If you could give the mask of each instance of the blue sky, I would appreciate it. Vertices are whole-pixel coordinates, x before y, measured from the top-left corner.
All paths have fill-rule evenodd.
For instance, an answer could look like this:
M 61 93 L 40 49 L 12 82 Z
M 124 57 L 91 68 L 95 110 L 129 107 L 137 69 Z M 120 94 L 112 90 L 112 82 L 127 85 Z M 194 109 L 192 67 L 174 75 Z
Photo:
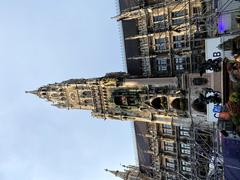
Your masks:
M 95 0 L 85 2 L 77 0 L 0 0 L 0 80 L 1 84 L 0 93 L 0 180 L 77 180 L 111 180 L 116 179 L 104 171 L 104 168 L 115 169 L 121 169 L 120 163 L 128 165 L 135 163 L 135 154 L 131 124 L 127 122 L 109 120 L 105 121 L 91 118 L 89 112 L 77 110 L 72 111 L 59 109 L 40 99 L 28 94 L 24 94 L 25 90 L 31 90 L 45 84 L 63 81 L 72 78 L 84 78 L 101 76 L 108 72 L 123 71 L 118 24 L 110 18 L 116 15 L 116 0 L 111 0 L 106 3 Z

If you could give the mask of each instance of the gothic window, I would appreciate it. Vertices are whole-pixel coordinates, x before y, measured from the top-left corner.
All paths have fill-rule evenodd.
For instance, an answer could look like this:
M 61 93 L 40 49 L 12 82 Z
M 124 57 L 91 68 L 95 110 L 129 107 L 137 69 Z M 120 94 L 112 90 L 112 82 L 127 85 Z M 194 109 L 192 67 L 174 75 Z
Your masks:
M 166 175 L 166 180 L 176 180 L 176 176 L 175 175 L 167 174 Z
M 163 50 L 167 49 L 167 42 L 165 38 L 157 38 L 159 39 L 155 39 L 155 44 L 156 48 L 155 46 L 157 52 L 159 50 Z
M 180 131 L 180 135 L 182 136 L 186 136 L 189 137 L 190 135 L 188 131 Z
M 182 130 L 189 131 L 190 129 L 191 128 L 185 127 L 180 126 L 180 130 Z
M 181 148 L 186 149 L 190 149 L 190 145 L 189 144 L 181 143 Z
M 186 40 L 186 39 L 184 35 L 179 35 L 177 36 L 173 36 L 173 40 L 174 42 L 177 41 L 182 41 Z
M 182 48 L 184 45 L 184 43 L 179 42 L 175 42 L 177 43 L 174 43 L 174 48 Z
M 163 124 L 162 126 L 163 130 L 163 134 L 165 134 L 172 135 L 173 133 L 172 126 L 167 124 Z
M 164 143 L 164 149 L 165 151 L 169 151 L 174 152 L 174 142 L 170 142 L 166 141 Z
M 185 166 L 191 166 L 191 163 L 186 161 L 182 160 L 182 165 Z
M 167 69 L 167 59 L 157 59 L 157 70 L 161 72 L 162 71 L 167 71 L 168 67 Z
M 190 129 L 186 127 L 180 127 L 180 134 L 181 136 L 185 136 L 189 137 L 191 135 L 189 133 Z
M 204 113 L 207 113 L 207 104 L 198 98 L 194 100 L 192 104 L 192 108 L 196 111 Z
M 158 16 L 153 16 L 153 19 L 154 23 L 159 22 L 164 20 L 164 15 L 156 15 Z
M 172 19 L 172 25 L 180 25 L 184 23 L 185 23 L 185 19 L 183 18 L 180 18 L 176 19 Z
M 173 36 L 173 40 L 174 42 L 177 41 L 182 41 L 186 38 L 185 37 L 184 35 L 179 35 L 177 36 Z
M 184 154 L 190 155 L 190 150 L 185 149 L 181 149 L 181 153 Z
M 190 145 L 188 144 L 181 143 L 181 153 L 183 154 L 190 155 L 191 153 L 190 149 Z
M 170 159 L 166 159 L 166 167 L 173 169 L 177 168 L 176 167 L 176 160 L 172 159 L 168 158 Z
M 188 167 L 184 166 L 183 165 L 182 170 L 187 172 L 191 172 L 191 167 Z
M 153 30 L 157 32 L 159 32 L 159 30 L 163 30 L 166 29 L 167 24 L 168 24 L 166 17 L 163 15 L 156 15 L 158 16 L 153 16 Z
M 155 109 L 159 109 L 163 110 L 168 108 L 167 99 L 165 96 L 161 96 L 163 97 L 158 97 L 153 99 L 151 103 L 151 104 Z
M 175 49 L 182 48 L 186 48 L 187 46 L 185 42 L 181 42 L 177 41 L 178 42 L 174 42 L 174 47 Z
M 172 129 L 172 126 L 168 124 L 163 124 L 162 127 L 165 128 Z
M 198 7 L 193 7 L 193 14 L 195 15 L 196 14 L 200 14 L 200 8 Z
M 184 111 L 188 109 L 188 100 L 185 98 L 175 98 L 171 103 L 171 105 L 174 109 L 179 110 L 180 110 Z
M 174 49 L 175 48 L 185 48 L 189 46 L 189 42 L 187 42 L 187 37 L 184 35 L 180 35 L 176 36 L 173 36 Z
M 191 172 L 191 163 L 183 160 L 181 162 L 181 167 L 182 171 L 189 172 Z
M 172 18 L 174 18 L 183 16 L 187 15 L 187 11 L 185 10 L 181 10 L 183 11 L 178 11 L 172 12 Z
M 163 129 L 163 133 L 166 134 L 172 135 L 173 133 L 172 129 Z
M 176 70 L 179 71 L 184 70 L 184 68 L 182 64 L 176 64 Z
M 181 64 L 185 62 L 186 61 L 186 57 L 176 57 L 174 58 L 175 60 L 176 65 L 177 64 Z

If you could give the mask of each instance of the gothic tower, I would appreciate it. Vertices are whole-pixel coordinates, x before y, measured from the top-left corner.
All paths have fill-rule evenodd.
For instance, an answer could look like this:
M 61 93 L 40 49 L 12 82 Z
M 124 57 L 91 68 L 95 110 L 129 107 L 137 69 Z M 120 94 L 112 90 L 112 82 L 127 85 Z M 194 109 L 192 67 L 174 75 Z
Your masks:
M 153 179 L 149 177 L 145 174 L 141 173 L 138 167 L 132 166 L 122 166 L 125 168 L 124 171 L 118 171 L 118 170 L 116 171 L 105 169 L 106 171 L 111 173 L 117 177 L 118 177 L 124 180 L 151 180 Z
M 121 71 L 117 73 L 110 73 L 105 75 L 104 77 L 87 79 L 72 79 L 59 83 L 51 84 L 41 87 L 37 90 L 29 92 L 49 101 L 55 106 L 60 108 L 75 109 L 91 110 L 94 117 L 106 119 L 112 119 L 149 122 L 187 126 L 191 126 L 191 119 L 188 110 L 188 99 L 186 93 L 179 91 L 177 78 L 173 77 L 167 78 L 152 78 L 134 79 Z
M 27 91 L 27 93 L 31 93 L 36 95 L 41 98 L 49 101 L 53 103 L 51 104 L 60 108 L 75 109 L 80 109 L 93 110 L 94 106 L 93 102 L 94 102 L 91 86 L 87 85 L 87 80 L 83 79 L 69 79 L 71 80 L 64 81 L 60 83 L 50 84 L 49 85 L 40 87 L 38 90 L 32 91 Z

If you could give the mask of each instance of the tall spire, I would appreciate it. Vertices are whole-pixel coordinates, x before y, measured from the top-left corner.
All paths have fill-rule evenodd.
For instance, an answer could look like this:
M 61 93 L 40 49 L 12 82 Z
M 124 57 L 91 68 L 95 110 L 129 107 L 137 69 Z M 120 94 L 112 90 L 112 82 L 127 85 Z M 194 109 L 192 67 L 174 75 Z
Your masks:
M 116 171 L 105 169 L 105 171 L 109 172 L 117 177 L 118 177 L 124 180 L 151 180 L 153 179 L 147 176 L 147 175 L 142 173 L 139 169 L 138 167 L 134 166 L 124 166 L 122 167 L 127 168 L 123 170 L 125 171 L 118 171 L 118 170 Z
M 129 172 L 124 171 L 126 172 L 124 172 L 116 170 L 118 171 L 116 171 L 105 169 L 106 172 L 109 172 L 117 177 L 118 177 L 124 180 L 127 180 Z
M 37 95 L 38 93 L 38 91 L 37 90 L 34 90 L 30 91 L 25 91 L 25 93 L 27 93 Z

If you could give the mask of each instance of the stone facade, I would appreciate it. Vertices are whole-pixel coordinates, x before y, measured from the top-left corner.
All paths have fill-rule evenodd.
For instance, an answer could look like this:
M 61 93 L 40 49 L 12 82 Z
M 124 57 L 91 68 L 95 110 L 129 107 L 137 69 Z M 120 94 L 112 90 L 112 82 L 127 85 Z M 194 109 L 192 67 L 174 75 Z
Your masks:
M 116 119 L 121 120 L 145 122 L 166 124 L 173 125 L 191 126 L 191 116 L 188 110 L 188 95 L 179 93 L 178 83 L 177 78 L 172 77 L 166 78 L 136 79 L 134 79 L 124 73 L 111 73 L 101 78 L 83 79 L 74 79 L 41 87 L 37 90 L 31 92 L 42 98 L 52 102 L 54 106 L 61 108 L 91 110 L 94 117 L 106 119 Z
M 139 77 L 156 77 L 177 76 L 185 72 L 197 72 L 200 63 L 204 61 L 204 39 L 207 35 L 205 20 L 206 8 L 206 2 L 197 0 L 179 1 L 164 1 L 166 0 L 151 1 L 147 0 L 143 1 L 136 1 L 134 5 L 130 0 L 126 1 L 119 0 L 120 6 L 120 14 L 115 17 L 119 22 L 121 20 L 123 32 L 126 57 L 127 70 L 129 74 L 138 76 Z

